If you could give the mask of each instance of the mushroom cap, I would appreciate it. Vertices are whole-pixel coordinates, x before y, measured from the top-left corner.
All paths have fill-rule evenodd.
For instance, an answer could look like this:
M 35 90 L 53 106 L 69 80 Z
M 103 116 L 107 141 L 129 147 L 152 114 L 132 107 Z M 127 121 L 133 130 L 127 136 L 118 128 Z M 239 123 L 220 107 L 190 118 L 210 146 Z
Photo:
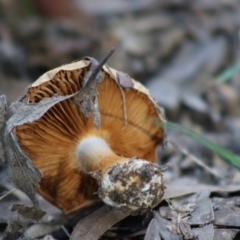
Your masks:
M 101 124 L 99 128 L 95 127 L 93 114 L 88 118 L 81 112 L 78 105 L 74 104 L 73 98 L 69 98 L 58 103 L 52 107 L 40 118 L 32 122 L 21 125 L 16 127 L 16 134 L 20 145 L 22 149 L 28 156 L 34 164 L 43 174 L 38 191 L 43 197 L 67 213 L 95 202 L 99 198 L 96 194 L 98 186 L 97 181 L 91 175 L 87 174 L 80 167 L 77 160 L 76 149 L 79 142 L 87 136 L 96 136 L 105 140 L 109 145 L 115 154 L 128 158 L 134 157 L 153 162 L 155 159 L 156 147 L 163 143 L 165 135 L 164 128 L 154 124 L 149 119 L 153 119 L 165 121 L 163 115 L 154 101 L 149 95 L 148 90 L 138 82 L 132 79 L 125 74 L 112 69 L 105 65 L 101 70 L 104 74 L 104 79 L 97 84 L 99 108 L 101 119 Z M 30 86 L 25 96 L 25 100 L 30 103 L 37 103 L 44 98 L 51 97 L 57 94 L 62 95 L 68 95 L 78 92 L 81 88 L 85 74 L 87 74 L 92 63 L 89 59 L 85 58 L 83 60 L 62 66 L 52 70 L 44 74 L 35 82 Z M 119 76 L 122 77 L 119 82 Z

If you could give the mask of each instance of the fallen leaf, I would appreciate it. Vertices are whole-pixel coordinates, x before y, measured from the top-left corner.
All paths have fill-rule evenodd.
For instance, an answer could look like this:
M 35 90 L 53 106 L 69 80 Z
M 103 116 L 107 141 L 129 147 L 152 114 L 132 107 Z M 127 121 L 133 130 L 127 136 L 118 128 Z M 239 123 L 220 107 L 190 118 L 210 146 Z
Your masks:
M 127 217 L 129 214 L 129 212 L 124 212 L 115 208 L 112 208 L 106 205 L 103 206 L 83 219 L 79 221 L 72 233 L 70 240 L 98 240 L 102 235 L 107 230 L 116 223 Z
M 227 192 L 225 193 L 240 191 L 240 187 L 239 185 L 235 185 L 219 186 L 203 184 L 199 183 L 191 178 L 181 178 L 171 182 L 166 182 L 166 186 L 165 193 L 162 199 L 166 199 L 173 198 L 189 194 L 194 193 L 205 191 L 216 192 Z
M 160 239 L 169 240 L 182 240 L 182 238 L 173 232 L 170 231 L 168 227 L 169 226 L 171 225 L 171 222 L 163 218 L 158 214 L 160 213 L 155 212 L 154 215 L 154 217 L 150 223 L 147 230 L 144 240 L 162 240 Z
M 215 218 L 213 223 L 218 226 L 221 227 L 229 227 L 240 228 L 240 223 L 239 219 L 240 211 L 239 203 L 240 201 L 239 197 L 235 197 L 231 198 L 213 198 L 212 201 L 213 207 L 215 211 L 214 212 Z
M 38 221 L 47 213 L 43 211 L 34 207 L 25 206 L 25 205 L 17 203 L 18 204 L 13 204 L 11 208 L 11 211 L 16 211 L 20 216 L 24 218 L 33 220 Z
M 192 230 L 194 234 L 195 239 L 202 240 L 213 240 L 214 234 L 215 236 L 214 232 L 214 228 L 213 224 L 208 224 L 210 225 L 207 225 L 203 227 L 199 228 L 195 228 Z M 221 239 L 217 239 L 215 240 L 219 240 Z
M 24 237 L 27 239 L 37 239 L 53 232 L 56 231 L 61 228 L 61 226 L 57 224 L 45 223 L 38 223 L 40 224 L 35 224 L 29 227 L 24 233 Z
M 236 235 L 239 233 L 239 229 L 215 229 L 214 234 L 214 236 L 213 240 L 226 240 L 226 239 L 228 240 L 235 239 Z M 203 239 L 205 240 L 204 237 Z

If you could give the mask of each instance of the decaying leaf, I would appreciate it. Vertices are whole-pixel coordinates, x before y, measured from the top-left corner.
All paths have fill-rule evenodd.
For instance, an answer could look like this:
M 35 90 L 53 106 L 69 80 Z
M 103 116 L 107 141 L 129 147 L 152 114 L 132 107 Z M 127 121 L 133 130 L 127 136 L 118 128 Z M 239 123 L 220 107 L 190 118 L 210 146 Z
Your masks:
M 19 239 L 20 235 L 18 232 L 18 230 L 22 228 L 22 224 L 17 221 L 12 221 L 8 222 L 8 225 L 4 232 L 3 239 L 4 240 L 6 240 Z
M 45 214 L 46 213 L 41 210 L 36 208 L 35 206 L 31 207 L 25 206 L 21 204 L 13 204 L 11 208 L 11 211 L 17 212 L 16 213 L 13 217 L 8 223 L 8 225 L 4 233 L 4 235 L 3 240 L 6 240 L 19 239 L 20 235 L 18 232 L 22 227 L 26 227 L 29 222 L 34 221 L 39 221 Z M 25 239 L 30 239 L 28 238 L 22 238 Z
M 160 240 L 162 239 L 159 232 L 159 226 L 158 222 L 154 219 L 152 219 L 149 225 L 146 233 L 145 236 L 144 240 Z
M 239 232 L 239 229 L 215 229 L 214 233 L 214 237 L 213 240 L 227 240 L 225 239 L 229 240 L 236 239 L 238 238 L 235 238 Z M 205 236 L 209 233 L 206 232 L 202 238 L 199 239 L 202 240 L 207 240 L 203 237 Z
M 214 198 L 212 199 L 212 203 L 214 211 L 215 218 L 213 223 L 219 227 L 219 228 L 223 228 L 227 226 L 229 228 L 240 228 L 240 224 L 239 217 L 240 213 L 239 202 L 239 197 L 234 197 L 230 198 Z
M 182 205 L 179 204 L 173 200 L 172 201 L 168 200 L 169 206 L 171 210 L 170 215 L 171 223 L 172 224 L 167 227 L 172 231 L 170 232 L 174 232 L 179 235 L 186 239 L 192 239 L 194 236 L 192 232 L 191 228 L 188 222 L 187 221 L 189 214 L 194 211 L 195 204 L 187 202 L 186 204 Z
M 147 230 L 144 240 L 159 240 L 164 239 L 178 240 L 182 240 L 182 237 L 181 237 L 175 233 L 169 230 L 168 226 L 172 225 L 171 224 L 171 222 L 161 217 L 159 213 L 155 211 L 154 216 L 154 217 L 150 223 Z
M 215 232 L 213 224 L 209 224 L 207 225 L 202 227 L 196 228 L 193 229 L 193 234 L 194 232 L 195 239 L 200 240 L 221 240 L 218 238 L 215 239 Z M 224 238 L 225 240 L 228 238 Z
M 154 217 L 148 227 L 145 239 L 160 239 L 162 238 L 167 240 L 178 239 L 197 239 L 202 240 L 234 239 L 229 236 L 235 236 L 239 231 L 239 229 L 226 229 L 225 233 L 224 230 L 219 228 L 227 227 L 232 228 L 239 228 L 239 200 L 237 197 L 228 199 L 224 198 L 216 198 L 210 199 L 210 190 L 206 189 L 202 192 L 197 193 L 174 198 L 171 201 L 167 200 L 169 203 L 169 207 L 162 206 L 154 213 Z M 162 226 L 164 222 L 165 227 Z
M 3 95 L 1 96 L 0 97 L 0 131 L 4 125 L 7 114 L 7 101 L 5 96 Z
M 181 196 L 183 196 L 188 194 L 202 192 L 202 191 L 219 192 L 227 193 L 239 191 L 240 190 L 240 186 L 238 185 L 219 186 L 213 185 L 204 184 L 192 179 L 193 178 L 181 178 L 174 181 L 168 182 L 167 180 L 166 184 L 166 188 L 165 193 L 163 197 L 163 199 L 175 198 Z
M 109 207 L 110 206 L 105 205 L 104 206 L 100 208 L 91 214 L 86 217 L 77 224 L 71 236 L 70 240 L 79 240 L 77 239 L 86 240 L 96 240 L 100 238 L 105 231 L 106 231 L 112 226 L 126 217 L 131 213 L 129 212 L 124 212 L 118 209 Z
M 1 135 L 1 130 L 4 126 L 7 114 L 7 101 L 5 96 L 3 95 L 1 96 L 0 97 L 0 137 Z M 4 154 L 2 145 L 2 141 L 0 141 L 0 160 L 5 161 L 4 158 Z
M 196 235 L 194 231 L 193 231 L 198 225 L 201 229 L 202 224 L 203 225 L 211 224 L 214 220 L 214 215 L 211 201 L 209 197 L 211 191 L 204 191 L 198 193 L 175 198 L 171 200 L 167 200 L 169 204 L 169 207 L 161 207 L 159 210 L 161 217 L 168 219 L 171 219 L 171 223 L 168 227 L 170 231 L 174 232 L 185 239 L 195 239 Z
M 30 219 L 35 221 L 39 221 L 45 214 L 45 212 L 39 209 L 37 209 L 34 207 L 24 206 L 26 205 L 21 204 L 17 203 L 19 204 L 13 204 L 11 208 L 11 211 L 15 211 L 16 212 L 23 218 L 28 219 L 26 220 Z
M 39 238 L 58 230 L 59 228 L 60 230 L 61 226 L 57 224 L 49 223 L 37 223 L 39 224 L 35 224 L 28 228 L 24 233 L 24 237 L 27 239 L 39 239 Z

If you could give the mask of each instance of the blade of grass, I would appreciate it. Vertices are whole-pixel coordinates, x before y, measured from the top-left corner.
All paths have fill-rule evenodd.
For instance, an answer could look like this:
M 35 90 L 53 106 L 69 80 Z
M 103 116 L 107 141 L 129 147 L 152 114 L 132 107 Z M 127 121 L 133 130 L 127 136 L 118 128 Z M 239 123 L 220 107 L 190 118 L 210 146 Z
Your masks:
M 218 83 L 222 83 L 226 82 L 232 78 L 233 77 L 240 72 L 240 61 L 235 64 L 231 66 L 224 71 L 216 78 L 216 82 Z
M 236 155 L 232 152 L 222 147 L 214 142 L 203 135 L 199 133 L 198 133 L 193 130 L 181 125 L 171 122 L 168 121 L 164 123 L 158 121 L 156 122 L 155 120 L 155 124 L 161 125 L 165 124 L 165 128 L 172 130 L 177 131 L 184 134 L 189 136 L 194 139 L 198 141 L 206 147 L 208 148 L 217 154 L 221 157 L 229 162 L 233 165 L 239 168 L 240 168 L 240 157 Z

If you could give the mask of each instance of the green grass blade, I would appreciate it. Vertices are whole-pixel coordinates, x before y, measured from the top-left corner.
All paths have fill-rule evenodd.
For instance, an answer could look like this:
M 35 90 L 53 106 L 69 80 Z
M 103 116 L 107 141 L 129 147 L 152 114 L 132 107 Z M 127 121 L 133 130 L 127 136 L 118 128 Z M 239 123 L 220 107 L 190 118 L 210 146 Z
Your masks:
M 216 82 L 218 83 L 222 83 L 226 82 L 236 75 L 236 74 L 240 72 L 240 61 L 228 68 L 224 71 L 216 78 Z
M 172 130 L 177 131 L 184 134 L 189 136 L 203 144 L 203 145 L 211 150 L 217 154 L 221 157 L 228 161 L 233 165 L 239 168 L 240 168 L 240 157 L 236 155 L 232 152 L 220 146 L 214 142 L 203 135 L 194 131 L 194 130 L 188 128 L 178 124 L 166 121 L 168 122 L 164 123 L 165 127 L 168 129 Z M 158 124 L 163 124 L 158 122 Z

